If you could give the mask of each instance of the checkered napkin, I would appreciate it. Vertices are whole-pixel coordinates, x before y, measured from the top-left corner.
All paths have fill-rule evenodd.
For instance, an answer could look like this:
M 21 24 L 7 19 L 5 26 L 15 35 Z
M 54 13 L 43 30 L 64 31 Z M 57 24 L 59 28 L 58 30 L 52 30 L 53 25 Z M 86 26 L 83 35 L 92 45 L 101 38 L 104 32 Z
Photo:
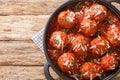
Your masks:
M 42 52 L 44 52 L 43 49 L 43 36 L 44 28 L 40 30 L 36 35 L 32 37 L 32 39 L 37 46 L 39 47 Z

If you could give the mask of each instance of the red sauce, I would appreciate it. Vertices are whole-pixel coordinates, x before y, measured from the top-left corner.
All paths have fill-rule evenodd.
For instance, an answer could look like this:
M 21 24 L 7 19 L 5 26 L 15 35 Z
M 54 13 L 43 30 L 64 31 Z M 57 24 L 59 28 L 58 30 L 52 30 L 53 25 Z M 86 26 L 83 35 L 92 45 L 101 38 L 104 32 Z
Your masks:
M 108 72 L 112 71 L 118 67 L 118 62 L 120 58 L 119 52 L 120 44 L 120 23 L 118 18 L 109 10 L 103 5 L 94 2 L 90 2 L 87 1 L 72 5 L 72 7 L 66 9 L 60 12 L 59 13 L 51 22 L 48 33 L 47 38 L 48 49 L 48 53 L 54 65 L 55 65 L 66 75 L 77 80 L 98 80 L 105 76 Z

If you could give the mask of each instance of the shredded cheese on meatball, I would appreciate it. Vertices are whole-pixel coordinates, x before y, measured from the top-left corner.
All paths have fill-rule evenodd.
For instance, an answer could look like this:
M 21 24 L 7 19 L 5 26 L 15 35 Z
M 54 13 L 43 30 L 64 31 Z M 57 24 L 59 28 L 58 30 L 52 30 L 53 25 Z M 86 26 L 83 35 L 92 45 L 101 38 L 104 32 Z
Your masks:
M 68 15 L 66 17 L 67 21 L 72 22 L 75 20 L 75 13 L 71 11 L 70 11 Z
M 58 32 L 55 37 L 55 40 L 58 40 L 58 44 L 57 47 L 60 47 L 62 44 L 62 50 L 64 46 L 64 42 L 61 38 L 61 36 Z
M 97 5 L 96 7 L 95 5 L 95 9 L 97 12 L 94 17 L 95 17 L 103 13 L 104 12 L 106 16 L 106 12 L 101 5 Z M 99 10 L 100 9 L 102 10 Z

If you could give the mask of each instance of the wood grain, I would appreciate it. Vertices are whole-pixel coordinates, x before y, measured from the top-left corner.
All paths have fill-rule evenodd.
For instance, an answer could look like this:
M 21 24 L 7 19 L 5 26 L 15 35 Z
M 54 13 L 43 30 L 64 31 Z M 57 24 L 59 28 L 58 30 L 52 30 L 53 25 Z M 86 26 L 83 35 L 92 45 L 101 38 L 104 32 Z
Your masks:
M 40 28 L 43 28 L 46 24 L 48 20 L 49 16 L 50 15 L 36 15 L 38 16 L 32 15 L 26 15 L 22 16 L 24 15 L 18 16 L 13 15 L 9 16 L 0 16 L 0 40 L 31 40 L 32 37 L 36 34 L 38 34 L 36 33 L 42 29 Z
M 120 73 L 114 78 L 112 79 L 114 80 L 120 80 Z
M 44 71 L 43 67 L 39 66 L 28 66 L 30 67 L 26 66 L 21 67 L 17 66 L 0 66 L 0 73 L 1 71 L 0 76 L 0 80 L 46 80 L 45 76 L 44 75 Z M 56 74 L 55 71 L 54 73 L 52 69 L 50 69 L 51 74 L 54 78 L 55 80 L 59 80 L 59 78 Z
M 0 0 L 0 15 L 27 15 L 25 14 L 30 15 L 36 15 L 45 14 L 43 15 L 47 14 L 51 14 L 55 9 L 56 11 L 56 8 L 64 2 L 66 1 L 64 0 Z
M 112 3 L 120 12 L 120 4 L 115 2 L 112 2 Z
M 0 15 L 41 15 L 45 14 L 43 15 L 50 14 L 56 10 L 58 6 L 59 7 L 63 2 L 64 4 L 65 0 L 0 0 Z M 119 7 L 119 5 L 116 6 Z M 114 5 L 116 5 L 115 3 Z
M 31 39 L 36 33 L 44 27 L 51 13 L 58 8 L 57 7 L 59 6 L 67 0 L 0 0 L 0 73 L 0 80 L 46 80 L 45 76 L 44 75 L 43 66 L 46 61 L 46 59 L 44 55 L 39 48 L 35 45 Z M 50 70 L 50 71 L 55 80 L 60 80 L 57 74 L 51 69 Z M 120 78 L 120 74 L 119 74 L 112 80 L 119 80 Z M 120 10 L 120 6 L 118 4 L 114 3 L 113 4 Z
M 45 57 L 44 55 L 36 45 L 31 41 L 0 41 L 0 65 L 16 65 L 14 66 L 19 65 L 19 66 L 28 65 L 34 65 L 32 66 L 37 65 L 41 65 L 43 66 L 46 61 Z
M 42 66 L 21 66 L 23 67 L 17 66 L 0 66 L 0 73 L 1 71 L 0 76 L 0 80 L 48 80 L 45 78 L 44 71 L 44 70 Z M 61 79 L 60 79 L 58 75 L 50 68 L 50 72 L 54 79 L 55 80 L 63 80 Z M 119 80 L 119 76 L 118 78 L 114 78 L 113 80 Z

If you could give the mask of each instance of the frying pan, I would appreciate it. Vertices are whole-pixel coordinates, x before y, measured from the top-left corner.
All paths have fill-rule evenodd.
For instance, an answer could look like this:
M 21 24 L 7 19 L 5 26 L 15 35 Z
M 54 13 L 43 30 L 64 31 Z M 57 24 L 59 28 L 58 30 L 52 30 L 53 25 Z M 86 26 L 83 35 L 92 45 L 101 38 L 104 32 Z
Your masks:
M 44 66 L 44 71 L 45 75 L 48 80 L 54 80 L 52 76 L 50 74 L 49 69 L 50 67 L 64 80 L 75 80 L 73 79 L 69 77 L 68 77 L 63 73 L 54 65 L 49 56 L 48 53 L 47 48 L 48 50 L 47 45 L 47 33 L 49 29 L 48 28 L 50 24 L 54 17 L 58 15 L 59 11 L 60 12 L 66 7 L 74 3 L 77 3 L 85 0 L 69 0 L 63 4 L 58 8 L 57 9 L 51 16 L 48 21 L 45 27 L 45 28 L 43 36 L 43 41 L 44 39 L 43 43 L 43 47 L 44 51 L 47 61 L 45 65 Z M 120 19 L 120 11 L 110 3 L 115 2 L 116 2 L 120 4 L 120 0 L 91 0 L 101 4 L 105 6 L 109 9 Z M 120 63 L 119 66 L 105 77 L 100 80 L 112 80 L 112 78 L 116 76 L 120 71 Z

